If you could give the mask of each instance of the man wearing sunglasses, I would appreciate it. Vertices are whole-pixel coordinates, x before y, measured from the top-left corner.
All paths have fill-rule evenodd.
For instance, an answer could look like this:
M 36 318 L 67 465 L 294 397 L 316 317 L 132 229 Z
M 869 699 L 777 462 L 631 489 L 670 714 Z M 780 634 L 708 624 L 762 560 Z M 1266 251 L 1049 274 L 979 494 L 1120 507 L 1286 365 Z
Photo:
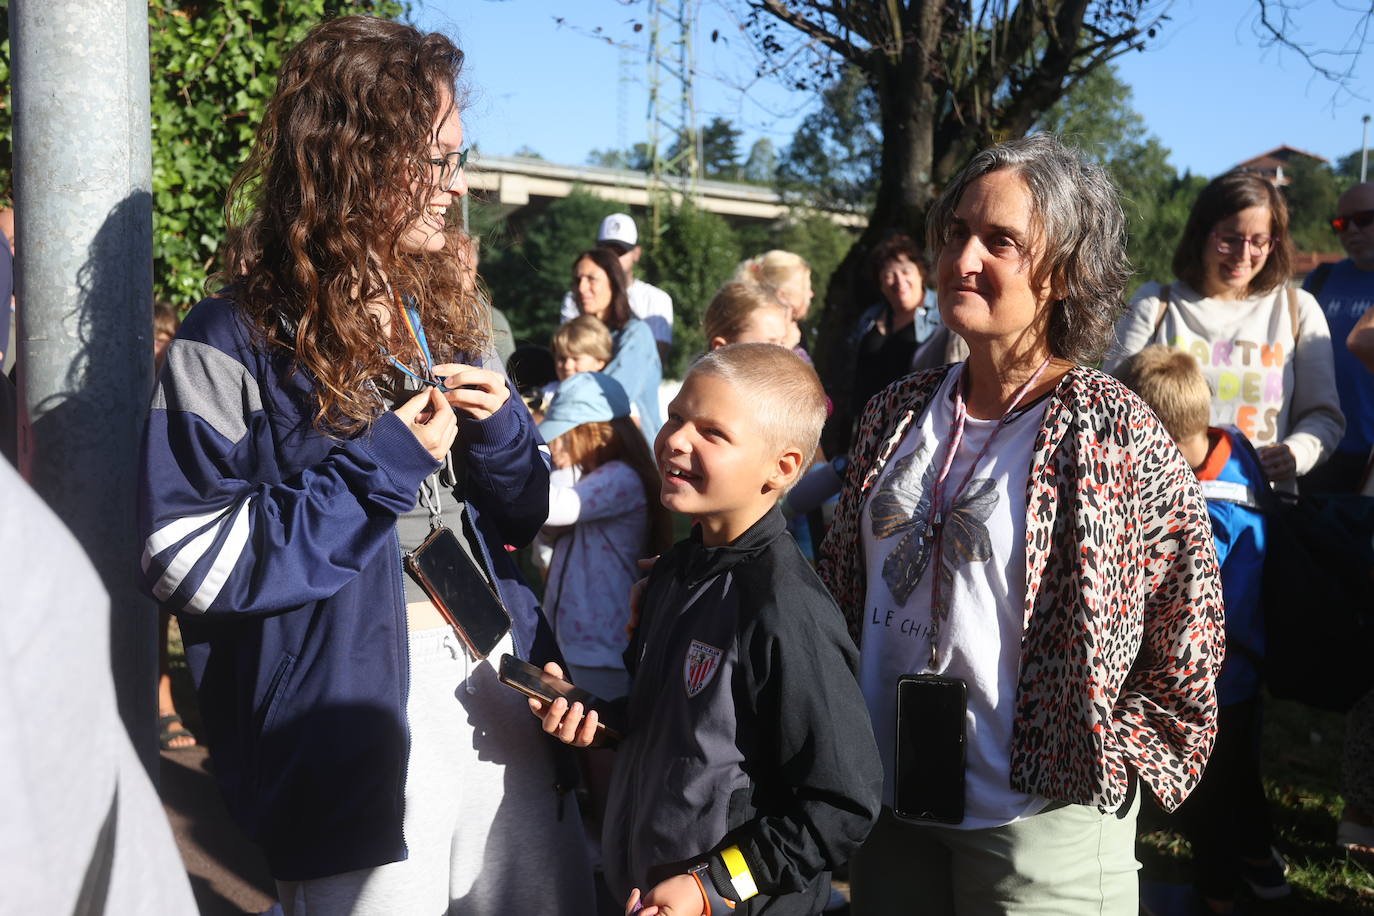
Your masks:
M 1303 480 L 1304 487 L 1313 491 L 1350 493 L 1359 490 L 1374 443 L 1374 183 L 1360 183 L 1345 192 L 1338 200 L 1337 215 L 1330 222 L 1349 258 L 1334 265 L 1322 265 L 1309 276 L 1304 286 L 1318 298 L 1330 326 L 1339 399 L 1347 420 L 1346 433 L 1330 460 Z M 1374 848 L 1374 691 L 1359 701 L 1347 714 L 1341 792 L 1346 804 L 1337 831 L 1338 844 L 1347 848 Z M 1363 493 L 1374 493 L 1374 483 L 1365 483 Z
M 1327 317 L 1334 354 L 1334 365 L 1341 409 L 1347 421 L 1345 434 L 1329 461 L 1315 469 L 1303 481 L 1304 489 L 1314 492 L 1351 493 L 1359 489 L 1374 442 L 1374 183 L 1359 183 L 1339 197 L 1336 216 L 1329 223 L 1349 257 L 1333 265 L 1321 265 L 1305 280 L 1304 287 L 1316 297 Z

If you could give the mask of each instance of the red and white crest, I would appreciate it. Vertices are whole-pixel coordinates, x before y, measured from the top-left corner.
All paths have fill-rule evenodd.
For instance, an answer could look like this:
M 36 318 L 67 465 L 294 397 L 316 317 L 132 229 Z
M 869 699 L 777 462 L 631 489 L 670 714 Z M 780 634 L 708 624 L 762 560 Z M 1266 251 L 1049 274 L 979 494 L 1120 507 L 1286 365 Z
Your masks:
M 721 650 L 697 640 L 693 640 L 686 653 L 683 672 L 686 691 L 689 698 L 696 696 L 709 684 L 717 671 L 722 654 Z

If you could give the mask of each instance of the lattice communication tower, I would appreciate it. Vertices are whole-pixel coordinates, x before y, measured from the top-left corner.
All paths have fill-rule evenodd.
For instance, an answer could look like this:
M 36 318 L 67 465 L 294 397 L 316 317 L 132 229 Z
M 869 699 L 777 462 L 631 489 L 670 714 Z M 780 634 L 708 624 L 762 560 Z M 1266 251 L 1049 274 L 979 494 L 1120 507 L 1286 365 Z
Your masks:
M 649 169 L 647 185 L 651 231 L 656 238 L 661 228 L 661 211 L 675 191 L 688 198 L 696 198 L 701 169 L 701 135 L 697 124 L 694 94 L 695 50 L 693 37 L 701 0 L 649 0 L 648 34 L 648 125 Z

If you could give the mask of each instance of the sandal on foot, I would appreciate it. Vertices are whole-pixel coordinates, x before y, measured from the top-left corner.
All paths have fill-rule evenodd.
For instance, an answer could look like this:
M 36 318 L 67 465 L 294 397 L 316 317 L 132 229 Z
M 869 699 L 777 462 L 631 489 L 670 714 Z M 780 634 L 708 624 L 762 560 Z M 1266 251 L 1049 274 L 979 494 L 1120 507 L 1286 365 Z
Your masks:
M 176 714 L 167 714 L 159 717 L 159 742 L 161 750 L 184 750 L 196 746 L 197 742 L 193 733 L 186 729 L 180 716 Z M 190 743 L 175 747 L 172 742 L 189 737 Z

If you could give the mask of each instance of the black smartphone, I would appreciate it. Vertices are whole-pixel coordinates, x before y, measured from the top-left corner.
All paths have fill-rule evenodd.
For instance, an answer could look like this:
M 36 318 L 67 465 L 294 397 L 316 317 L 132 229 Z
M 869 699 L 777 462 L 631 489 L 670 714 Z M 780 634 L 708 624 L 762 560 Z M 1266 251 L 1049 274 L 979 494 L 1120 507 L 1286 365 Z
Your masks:
M 511 627 L 511 619 L 486 577 L 449 528 L 441 527 L 433 531 L 420 546 L 405 556 L 406 567 L 441 613 L 462 639 L 475 660 L 485 659 Z
M 501 682 L 527 696 L 549 703 L 558 698 L 564 698 L 568 703 L 581 702 L 585 710 L 597 710 L 599 718 L 597 730 L 602 739 L 601 744 L 618 742 L 622 735 L 600 719 L 605 713 L 605 702 L 600 698 L 513 655 L 504 654 L 501 659 L 498 675 Z
M 897 681 L 894 813 L 902 818 L 951 824 L 961 823 L 964 816 L 966 751 L 967 686 L 962 679 L 931 675 L 903 675 Z

